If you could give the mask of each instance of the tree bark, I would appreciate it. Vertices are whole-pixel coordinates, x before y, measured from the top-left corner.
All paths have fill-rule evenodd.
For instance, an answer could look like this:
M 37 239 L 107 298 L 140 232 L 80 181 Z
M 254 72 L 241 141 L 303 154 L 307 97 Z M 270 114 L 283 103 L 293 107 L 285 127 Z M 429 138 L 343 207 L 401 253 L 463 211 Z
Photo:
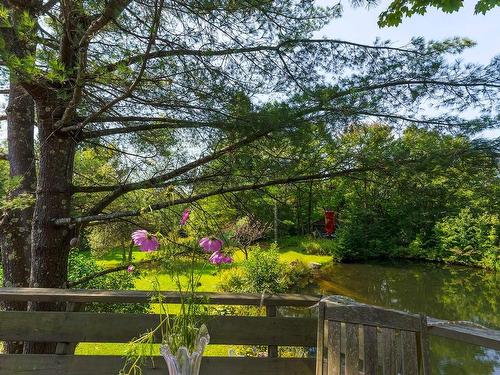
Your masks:
M 76 141 L 67 133 L 58 132 L 54 127 L 57 120 L 61 118 L 64 107 L 49 98 L 42 100 L 36 99 L 36 105 L 39 122 L 40 152 L 39 175 L 37 189 L 37 196 L 33 218 L 32 235 L 30 287 L 65 288 L 67 281 L 68 257 L 70 249 L 70 240 L 76 235 L 75 230 L 65 226 L 56 226 L 53 219 L 70 214 L 71 204 L 71 188 Z M 26 343 L 24 353 L 54 353 L 55 345 L 47 343 Z M 37 303 L 33 302 L 28 304 L 28 311 L 45 311 L 58 310 L 63 307 L 50 303 Z
M 20 184 L 15 190 L 11 191 L 6 199 L 11 200 L 16 198 L 23 194 L 34 194 L 36 185 L 36 178 L 34 154 L 34 104 L 32 99 L 21 86 L 17 84 L 11 79 L 9 93 L 9 101 L 6 109 L 7 117 L 7 133 L 9 168 L 10 178 L 21 178 Z M 0 226 L 0 247 L 2 256 L 3 276 L 3 287 L 25 287 L 29 285 L 31 241 L 31 231 L 33 212 L 33 205 L 22 209 L 12 209 L 4 211 Z M 23 347 L 23 342 L 5 342 L 4 351 L 10 354 L 22 353 Z M 3 308 L 9 311 L 21 311 L 26 310 L 26 303 L 20 302 L 10 302 L 4 301 Z

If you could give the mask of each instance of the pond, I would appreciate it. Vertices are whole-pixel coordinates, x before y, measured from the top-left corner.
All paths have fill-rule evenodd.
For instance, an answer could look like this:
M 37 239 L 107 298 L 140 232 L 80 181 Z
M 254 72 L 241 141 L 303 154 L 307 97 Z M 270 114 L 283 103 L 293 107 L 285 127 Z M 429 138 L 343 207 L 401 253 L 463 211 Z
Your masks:
M 338 294 L 348 296 L 360 302 L 423 314 L 446 320 L 468 320 L 495 329 L 500 329 L 500 273 L 489 272 L 473 268 L 404 262 L 379 262 L 366 264 L 336 264 L 327 267 L 320 271 L 319 284 L 323 294 Z M 431 359 L 433 367 L 433 374 L 454 375 L 481 375 L 500 374 L 500 352 L 441 338 L 431 337 Z

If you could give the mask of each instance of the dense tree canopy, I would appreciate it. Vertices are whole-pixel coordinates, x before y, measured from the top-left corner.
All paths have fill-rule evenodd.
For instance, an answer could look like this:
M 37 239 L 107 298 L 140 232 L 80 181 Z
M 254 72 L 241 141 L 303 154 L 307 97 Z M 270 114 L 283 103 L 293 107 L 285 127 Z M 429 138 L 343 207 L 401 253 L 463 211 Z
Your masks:
M 424 15 L 429 8 L 435 8 L 447 13 L 455 12 L 461 9 L 464 5 L 464 0 L 397 0 L 391 2 L 387 10 L 384 11 L 379 17 L 379 25 L 384 26 L 396 26 L 400 24 L 404 16 L 410 17 L 416 14 Z M 480 0 L 475 3 L 474 12 L 476 14 L 484 14 L 496 7 L 500 6 L 500 2 L 497 0 Z

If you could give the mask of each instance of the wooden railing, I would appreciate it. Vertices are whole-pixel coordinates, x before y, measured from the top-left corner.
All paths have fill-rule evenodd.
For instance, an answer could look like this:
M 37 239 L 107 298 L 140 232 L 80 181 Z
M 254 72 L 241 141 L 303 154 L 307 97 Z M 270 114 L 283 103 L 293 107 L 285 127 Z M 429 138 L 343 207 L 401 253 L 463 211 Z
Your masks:
M 134 291 L 71 290 L 30 288 L 0 288 L 0 301 L 26 301 L 67 303 L 65 312 L 0 312 L 0 341 L 32 341 L 57 343 L 57 355 L 0 355 L 0 375 L 34 373 L 42 375 L 66 374 L 71 375 L 83 374 L 108 375 L 117 374 L 125 362 L 121 356 L 72 355 L 73 343 L 93 342 L 104 343 L 125 343 L 158 324 L 158 317 L 153 314 L 97 313 L 82 311 L 84 305 L 90 303 L 150 303 L 152 292 Z M 199 293 L 209 305 L 228 305 L 259 306 L 266 309 L 266 316 L 209 316 L 206 323 L 211 336 L 210 344 L 268 346 L 268 356 L 264 358 L 226 357 L 207 357 L 202 360 L 202 375 L 227 375 L 231 374 L 252 375 L 258 374 L 289 375 L 312 375 L 315 371 L 314 358 L 278 358 L 278 346 L 314 347 L 316 338 L 316 318 L 276 317 L 277 307 L 311 307 L 319 301 L 319 297 L 296 295 L 276 295 Z M 146 367 L 144 374 L 167 374 L 163 359 L 154 360 L 157 368 Z M 164 303 L 177 304 L 181 302 L 178 293 L 164 292 L 163 299 Z
M 57 354 L 43 355 L 0 355 L 0 375 L 32 374 L 49 375 L 66 374 L 70 375 L 91 374 L 100 375 L 117 374 L 125 361 L 119 355 L 113 356 L 93 355 L 89 356 L 73 355 L 74 343 L 94 342 L 101 343 L 124 343 L 158 324 L 158 317 L 152 314 L 95 313 L 82 311 L 87 303 L 149 303 L 152 295 L 145 291 L 113 291 L 24 288 L 0 288 L 0 301 L 29 301 L 66 303 L 66 311 L 56 312 L 22 312 L 0 311 L 0 341 L 33 341 L 57 343 Z M 264 358 L 228 357 L 205 357 L 202 363 L 202 375 L 227 375 L 231 374 L 248 375 L 260 374 L 287 375 L 311 375 L 315 373 L 315 361 L 311 358 L 278 358 L 278 346 L 316 347 L 317 320 L 312 317 L 284 317 L 276 316 L 280 307 L 297 307 L 308 308 L 317 304 L 321 297 L 296 295 L 276 295 L 201 293 L 209 305 L 223 305 L 259 306 L 266 309 L 266 316 L 212 316 L 206 321 L 211 335 L 211 344 L 268 346 L 268 356 Z M 490 348 L 500 351 L 500 332 L 465 323 L 444 321 L 427 318 L 428 333 Z M 162 359 L 157 359 L 156 368 L 148 367 L 143 374 L 166 374 Z M 176 304 L 181 303 L 178 293 L 166 292 L 162 295 L 165 303 Z

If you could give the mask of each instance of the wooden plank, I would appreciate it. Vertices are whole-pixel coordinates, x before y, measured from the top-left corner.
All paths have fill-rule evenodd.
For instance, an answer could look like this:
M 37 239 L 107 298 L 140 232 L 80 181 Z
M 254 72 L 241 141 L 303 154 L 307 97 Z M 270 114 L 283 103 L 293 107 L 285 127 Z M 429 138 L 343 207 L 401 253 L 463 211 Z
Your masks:
M 402 375 L 418 375 L 418 360 L 416 342 L 416 333 L 408 331 L 401 331 L 402 349 Z
M 427 318 L 427 323 L 429 334 L 432 335 L 439 336 L 456 340 L 472 344 L 489 348 L 500 351 L 500 331 L 475 326 L 471 324 L 450 322 L 431 318 Z
M 77 343 L 63 342 L 59 342 L 56 347 L 55 355 L 56 354 L 74 354 L 76 347 Z M 77 312 L 82 310 L 85 304 L 70 302 L 69 301 L 66 305 L 66 312 Z
M 324 375 L 325 371 L 324 370 L 324 353 L 325 339 L 324 335 L 325 327 L 325 322 L 324 318 L 325 312 L 325 304 L 322 300 L 318 305 L 318 315 L 317 334 L 316 357 L 316 375 Z
M 423 315 L 420 315 L 422 326 L 422 331 L 418 334 L 419 338 L 420 347 L 422 362 L 422 375 L 430 375 L 431 370 L 430 369 L 430 363 L 429 344 L 427 324 L 427 317 Z
M 327 351 L 327 375 L 341 375 L 341 323 L 333 321 L 328 321 L 328 328 Z
M 395 330 L 388 328 L 381 328 L 382 351 L 382 355 L 383 375 L 396 375 L 396 365 L 395 342 Z
M 277 317 L 277 307 L 275 306 L 266 306 L 266 317 L 272 318 Z M 277 358 L 278 356 L 278 347 L 275 345 L 269 345 L 268 348 L 268 357 L 273 358 Z
M 345 367 L 346 375 L 359 375 L 359 341 L 358 337 L 359 333 L 359 326 L 356 324 L 346 323 L 346 346 L 345 363 Z
M 364 375 L 376 375 L 377 371 L 377 356 L 378 358 L 377 349 L 377 328 L 373 326 L 363 326 L 363 346 L 364 356 L 363 360 L 364 368 Z
M 127 342 L 159 324 L 159 316 L 152 314 L 125 314 L 78 312 L 73 313 L 63 312 L 17 312 L 5 311 L 0 313 L 0 340 L 59 342 Z M 313 318 L 292 318 L 278 317 L 274 318 L 247 316 L 212 316 L 207 318 L 206 323 L 210 333 L 212 344 L 272 345 L 297 346 L 315 346 L 317 321 Z
M 72 302 L 89 303 L 93 302 L 108 303 L 149 303 L 154 292 L 149 291 L 127 290 L 118 291 L 116 290 L 89 290 L 67 289 L 37 288 L 0 288 L 0 301 L 25 301 L 48 302 Z M 307 307 L 312 306 L 319 302 L 320 297 L 295 294 L 288 294 L 268 295 L 244 293 L 239 294 L 223 293 L 208 293 L 198 293 L 197 295 L 209 304 L 222 305 L 249 305 L 260 306 L 265 305 Z M 172 292 L 166 291 L 162 293 L 165 303 L 170 303 L 174 304 L 182 302 L 178 292 Z
M 399 375 L 402 371 L 402 344 L 401 331 L 396 331 L 395 334 L 395 339 L 394 343 L 395 349 L 395 373 Z
M 421 326 L 420 316 L 407 313 L 373 306 L 360 304 L 348 305 L 343 305 L 332 303 L 327 303 L 327 307 L 325 315 L 325 319 L 346 322 L 382 327 L 415 331 L 421 331 Z
M 0 355 L 0 375 L 89 375 L 111 375 L 118 374 L 124 363 L 123 358 L 118 356 L 83 356 L 61 355 Z M 235 357 L 204 357 L 202 361 L 201 375 L 314 375 L 314 359 L 290 358 L 257 358 Z M 161 357 L 156 357 L 155 362 L 156 368 L 146 367 L 143 372 L 144 375 L 163 375 L 167 373 L 166 365 Z

